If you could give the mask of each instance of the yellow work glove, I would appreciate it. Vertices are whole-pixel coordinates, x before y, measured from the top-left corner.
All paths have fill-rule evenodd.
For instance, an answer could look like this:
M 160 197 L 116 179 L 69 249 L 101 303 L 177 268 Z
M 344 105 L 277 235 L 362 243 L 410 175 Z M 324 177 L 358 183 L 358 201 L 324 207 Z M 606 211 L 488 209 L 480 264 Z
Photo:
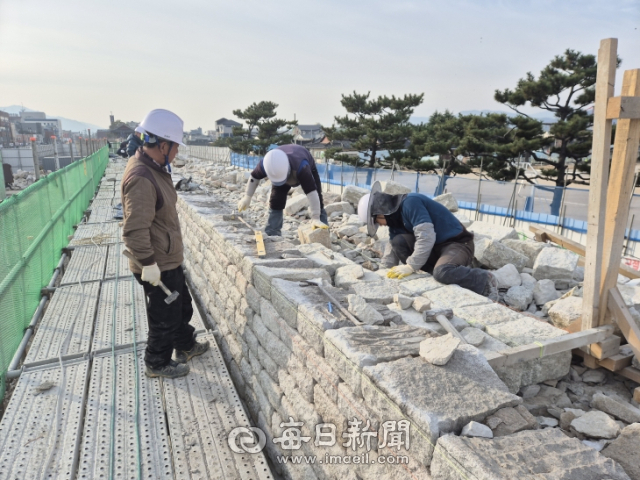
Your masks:
M 409 265 L 399 265 L 401 266 L 396 266 L 390 269 L 387 273 L 387 278 L 394 278 L 401 279 L 410 275 L 414 273 L 414 269 Z
M 251 201 L 251 197 L 246 195 L 238 202 L 238 203 L 237 207 L 239 212 L 241 212 L 247 209 L 250 205 Z
M 158 286 L 161 278 L 161 273 L 157 263 L 148 266 L 144 266 L 142 269 L 141 279 L 149 283 L 154 286 Z
M 329 229 L 328 225 L 325 224 L 319 220 L 312 220 L 311 222 L 312 230 L 321 229 Z

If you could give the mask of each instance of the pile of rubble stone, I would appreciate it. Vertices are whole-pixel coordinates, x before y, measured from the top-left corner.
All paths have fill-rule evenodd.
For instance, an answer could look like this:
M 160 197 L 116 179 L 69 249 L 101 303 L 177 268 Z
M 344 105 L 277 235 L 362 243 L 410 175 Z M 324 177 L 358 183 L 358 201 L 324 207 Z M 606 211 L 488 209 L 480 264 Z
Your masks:
M 14 180 L 12 186 L 16 189 L 23 189 L 35 182 L 35 177 L 33 173 L 19 169 L 13 176 Z
M 583 268 L 578 266 L 579 257 L 570 251 L 548 244 L 521 238 L 513 228 L 471 220 L 458 210 L 457 202 L 450 193 L 434 198 L 447 207 L 475 237 L 475 258 L 477 265 L 494 271 L 501 290 L 500 306 L 457 286 L 444 286 L 422 271 L 400 281 L 387 279 L 379 263 L 388 238 L 388 229 L 381 227 L 376 238 L 370 238 L 356 213 L 358 201 L 369 190 L 347 185 L 341 195 L 323 191 L 324 203 L 331 227 L 329 231 L 306 229 L 309 214 L 307 198 L 299 189 L 294 189 L 286 206 L 282 238 L 266 239 L 297 247 L 297 254 L 288 250 L 282 258 L 308 258 L 325 271 L 321 276 L 341 304 L 363 323 L 374 326 L 409 326 L 421 328 L 428 336 L 414 351 L 433 365 L 445 365 L 462 346 L 434 318 L 443 313 L 469 344 L 484 353 L 498 351 L 566 334 L 563 329 L 581 316 Z M 500 409 L 481 421 L 471 421 L 461 429 L 461 437 L 498 438 L 527 430 L 554 429 L 619 462 L 631 479 L 640 479 L 640 405 L 631 397 L 638 384 L 603 369 L 589 370 L 578 359 L 566 352 L 523 364 L 520 371 L 495 371 L 508 388 L 523 399 L 520 405 Z M 241 198 L 249 173 L 229 167 L 208 165 L 195 160 L 183 160 L 178 172 L 190 179 L 182 190 L 204 189 L 224 198 L 231 206 Z M 270 185 L 268 181 L 260 185 L 244 218 L 259 228 L 266 223 Z M 640 281 L 619 277 L 619 289 L 633 315 L 640 318 L 635 307 L 640 306 Z M 408 193 L 408 188 L 388 181 L 383 187 L 386 194 Z M 438 443 L 438 447 L 454 450 L 460 446 L 453 441 Z M 336 329 L 332 341 L 338 342 L 343 329 Z

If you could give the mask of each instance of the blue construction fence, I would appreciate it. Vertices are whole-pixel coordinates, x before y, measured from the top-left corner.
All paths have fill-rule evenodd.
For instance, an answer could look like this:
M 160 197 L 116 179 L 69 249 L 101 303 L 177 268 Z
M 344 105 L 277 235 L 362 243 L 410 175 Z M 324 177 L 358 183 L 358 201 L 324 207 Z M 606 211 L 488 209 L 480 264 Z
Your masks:
M 521 180 L 517 185 L 513 182 L 505 182 L 449 176 L 442 177 L 438 175 L 379 168 L 357 168 L 352 165 L 317 163 L 318 173 L 323 183 L 340 186 L 353 185 L 369 189 L 375 181 L 393 181 L 432 198 L 446 192 L 454 195 L 458 202 L 460 208 L 498 216 L 511 217 L 522 221 L 554 226 L 562 226 L 566 229 L 586 234 L 587 228 L 588 189 L 584 189 L 537 185 L 533 185 Z M 631 241 L 640 241 L 640 231 L 633 229 L 633 225 L 640 225 L 640 195 L 635 195 L 630 199 Z M 252 170 L 263 157 L 231 153 L 231 165 Z

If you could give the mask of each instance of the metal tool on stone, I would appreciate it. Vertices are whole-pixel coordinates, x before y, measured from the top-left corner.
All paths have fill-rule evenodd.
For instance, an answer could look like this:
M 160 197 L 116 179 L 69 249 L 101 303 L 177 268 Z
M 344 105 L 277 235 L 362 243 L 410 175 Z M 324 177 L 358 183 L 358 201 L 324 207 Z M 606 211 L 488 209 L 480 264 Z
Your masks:
M 266 251 L 262 231 L 255 229 L 244 220 L 240 214 L 234 211 L 231 215 L 223 215 L 223 220 L 228 221 L 234 221 L 239 220 L 245 225 L 252 230 L 253 230 L 256 242 L 257 252 L 258 257 L 266 257 Z
M 458 330 L 454 327 L 445 315 L 436 315 L 436 319 L 441 326 L 449 333 L 453 336 L 457 338 L 464 344 L 468 343 Z
M 160 287 L 167 296 L 165 299 L 165 303 L 170 304 L 178 298 L 179 292 L 176 291 L 172 292 L 160 281 L 158 286 Z M 143 265 L 127 250 L 123 250 L 123 255 L 125 256 L 135 263 L 138 267 L 142 269 Z
M 354 325 L 358 326 L 365 325 L 361 322 L 355 317 L 336 300 L 322 285 L 322 279 L 312 279 L 300 282 L 300 286 L 314 286 L 318 287 L 323 294 L 328 298 L 330 302 L 338 308 Z

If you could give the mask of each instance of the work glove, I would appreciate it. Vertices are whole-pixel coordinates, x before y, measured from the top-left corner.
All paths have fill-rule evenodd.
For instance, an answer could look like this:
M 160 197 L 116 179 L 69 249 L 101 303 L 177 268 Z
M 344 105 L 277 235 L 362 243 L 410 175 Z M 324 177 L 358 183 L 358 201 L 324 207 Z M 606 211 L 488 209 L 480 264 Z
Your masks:
M 157 263 L 148 266 L 144 266 L 142 269 L 141 279 L 149 283 L 154 286 L 158 286 L 161 278 L 161 273 Z
M 387 278 L 394 278 L 401 279 L 410 275 L 414 273 L 414 269 L 409 265 L 399 265 L 401 266 L 396 266 L 390 269 L 387 273 Z
M 251 201 L 251 197 L 246 195 L 238 202 L 238 205 L 237 207 L 239 212 L 241 212 L 247 209 L 250 205 Z
M 312 220 L 311 223 L 312 230 L 321 229 L 329 229 L 328 225 L 325 224 L 319 220 Z

